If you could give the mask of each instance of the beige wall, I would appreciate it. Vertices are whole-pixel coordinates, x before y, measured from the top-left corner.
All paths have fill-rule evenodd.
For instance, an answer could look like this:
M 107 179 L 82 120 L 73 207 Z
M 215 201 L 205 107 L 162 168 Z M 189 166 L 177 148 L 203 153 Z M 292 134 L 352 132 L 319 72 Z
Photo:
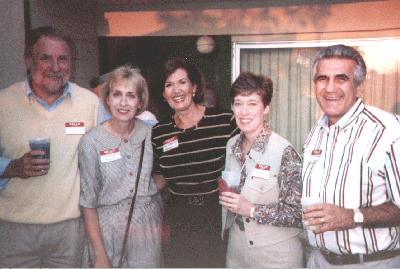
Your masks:
M 304 34 L 312 34 L 312 38 L 318 38 L 327 33 L 338 36 L 351 32 L 356 34 L 369 36 L 368 32 L 379 35 L 382 30 L 394 32 L 395 36 L 400 34 L 400 21 L 399 17 L 400 1 L 396 0 L 379 1 L 354 1 L 354 3 L 318 4 L 291 5 L 277 6 L 276 2 L 274 7 L 270 3 L 262 4 L 269 1 L 233 1 L 236 3 L 227 3 L 230 1 L 220 1 L 219 5 L 214 4 L 194 5 L 171 5 L 155 5 L 151 8 L 144 6 L 121 5 L 116 8 L 115 6 L 99 7 L 99 14 L 98 29 L 99 35 L 110 36 L 158 36 L 181 35 L 200 35 L 204 34 L 219 35 L 223 34 L 234 35 L 282 35 L 287 39 L 295 40 L 304 37 Z
M 32 28 L 41 26 L 50 25 L 60 29 L 70 36 L 74 41 L 76 47 L 76 51 L 73 66 L 74 68 L 71 80 L 84 87 L 88 87 L 91 78 L 98 75 L 99 69 L 99 57 L 96 27 L 95 7 L 96 1 L 86 0 L 30 0 L 30 16 Z
M 24 26 L 24 9 L 23 0 L 15 0 L 11 1 L 7 0 L 0 0 L 0 16 L 1 20 L 0 41 L 1 48 L 0 59 L 0 89 L 4 88 L 13 83 L 25 79 L 25 67 L 23 57 L 25 35 Z

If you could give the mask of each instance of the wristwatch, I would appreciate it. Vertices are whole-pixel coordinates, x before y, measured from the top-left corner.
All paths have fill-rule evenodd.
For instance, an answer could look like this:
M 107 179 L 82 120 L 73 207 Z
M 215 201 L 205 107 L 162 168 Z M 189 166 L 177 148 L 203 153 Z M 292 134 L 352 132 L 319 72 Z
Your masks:
M 254 218 L 255 216 L 255 207 L 251 207 L 249 214 L 250 219 L 251 218 Z
M 354 223 L 358 224 L 362 224 L 364 221 L 364 216 L 362 212 L 358 209 L 353 209 L 354 214 L 354 218 L 353 216 Z

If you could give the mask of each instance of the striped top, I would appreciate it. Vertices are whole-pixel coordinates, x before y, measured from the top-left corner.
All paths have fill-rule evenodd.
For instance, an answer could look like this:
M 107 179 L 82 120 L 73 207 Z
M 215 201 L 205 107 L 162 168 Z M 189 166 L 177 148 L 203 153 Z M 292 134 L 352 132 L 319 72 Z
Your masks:
M 319 122 L 311 131 L 303 149 L 304 159 L 302 175 L 303 179 L 303 197 L 321 197 L 324 203 L 328 203 L 347 208 L 360 208 L 377 206 L 389 200 L 400 207 L 400 123 L 396 120 L 396 116 L 376 108 L 364 105 L 360 99 L 353 106 L 335 125 L 328 127 L 326 115 L 322 116 Z M 383 250 L 400 248 L 400 227 L 371 228 L 361 227 L 340 231 L 331 231 L 316 235 L 308 230 L 308 236 L 311 246 L 327 249 L 338 254 L 357 253 L 366 254 Z
M 214 193 L 218 190 L 217 178 L 220 176 L 225 164 L 225 148 L 228 140 L 239 132 L 238 131 L 232 112 L 222 112 L 214 108 L 207 108 L 202 119 L 194 127 L 187 129 L 179 129 L 172 118 L 166 122 L 161 122 L 152 128 L 152 140 L 154 156 L 154 165 L 153 170 L 155 174 L 160 174 L 164 176 L 168 183 L 169 191 L 174 194 L 181 195 L 194 195 Z

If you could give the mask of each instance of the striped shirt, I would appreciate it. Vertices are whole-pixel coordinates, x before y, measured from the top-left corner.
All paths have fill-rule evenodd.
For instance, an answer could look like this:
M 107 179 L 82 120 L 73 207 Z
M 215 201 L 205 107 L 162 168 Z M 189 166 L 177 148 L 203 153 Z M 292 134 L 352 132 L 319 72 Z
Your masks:
M 238 132 L 234 118 L 231 112 L 221 112 L 216 109 L 211 108 L 207 108 L 202 119 L 194 127 L 187 129 L 181 129 L 175 125 L 173 119 L 166 122 L 161 122 L 153 127 L 152 140 L 154 156 L 154 173 L 163 175 L 167 181 L 170 193 L 181 195 L 194 195 L 214 193 L 218 190 L 217 178 L 220 176 L 225 164 L 225 148 L 228 140 Z
M 400 123 L 396 120 L 396 116 L 373 107 L 364 105 L 360 99 L 353 106 L 336 124 L 328 127 L 326 115 L 322 116 L 319 122 L 311 131 L 305 143 L 303 151 L 304 159 L 302 175 L 303 181 L 303 197 L 321 197 L 324 203 L 329 203 L 345 208 L 361 208 L 377 206 L 391 200 L 396 206 L 400 207 Z M 390 249 L 398 249 L 400 245 L 400 227 L 369 228 L 365 227 L 357 227 L 341 231 L 331 231 L 316 235 L 308 230 L 308 236 L 311 246 L 327 249 L 338 254 L 357 253 L 365 254 Z

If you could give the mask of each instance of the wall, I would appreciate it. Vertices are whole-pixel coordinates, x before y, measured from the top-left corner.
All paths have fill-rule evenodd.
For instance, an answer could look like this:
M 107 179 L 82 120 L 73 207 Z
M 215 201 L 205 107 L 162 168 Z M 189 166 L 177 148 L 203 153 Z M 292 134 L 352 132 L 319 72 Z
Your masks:
M 25 79 L 25 68 L 23 56 L 25 36 L 24 25 L 24 7 L 23 0 L 15 0 L 11 1 L 7 0 L 0 0 L 0 16 L 2 19 L 2 24 L 0 32 L 0 44 L 1 48 L 0 59 L 0 89 L 4 88 L 13 83 Z
M 233 35 L 233 40 L 300 40 L 340 38 L 395 36 L 400 36 L 400 21 L 397 14 L 400 9 L 400 1 L 395 0 L 359 1 L 329 1 L 329 4 L 318 4 L 323 1 L 306 0 L 258 1 L 247 0 L 243 1 L 236 0 L 228 1 L 175 1 L 181 4 L 161 4 L 167 1 L 143 1 L 121 0 L 117 1 L 103 0 L 29 0 L 32 27 L 40 26 L 49 24 L 60 28 L 72 35 L 77 44 L 77 54 L 75 64 L 74 80 L 83 86 L 88 86 L 88 82 L 92 76 L 99 75 L 99 63 L 98 36 L 172 36 L 209 34 L 214 35 Z M 8 7 L 0 9 L 0 13 L 5 19 L 3 23 L 9 21 L 10 28 L 22 28 L 21 22 L 7 19 L 15 17 L 8 8 L 22 5 L 23 0 L 0 0 L 0 4 Z M 11 56 L 5 60 L 6 63 L 20 61 L 18 50 L 22 49 L 17 47 L 17 50 L 9 49 Z M 17 70 L 16 74 L 9 75 L 5 79 L 17 80 L 21 75 L 21 71 Z M 21 39 L 22 31 L 13 30 L 13 39 Z M 7 41 L 8 47 L 12 44 L 21 44 L 12 39 Z M 1 34 L 10 34 L 8 29 Z M 9 53 L 4 53 L 2 57 L 8 57 Z
M 289 39 L 296 39 L 298 34 L 312 33 L 317 35 L 327 33 L 344 33 L 351 32 L 361 34 L 367 31 L 396 31 L 396 35 L 400 35 L 400 21 L 398 15 L 400 8 L 400 1 L 394 0 L 362 1 L 294 1 L 222 1 L 203 4 L 191 3 L 197 1 L 186 1 L 186 4 L 126 5 L 127 1 L 119 1 L 120 4 L 103 1 L 103 5 L 99 7 L 98 34 L 106 36 L 158 36 L 181 35 L 200 35 L 204 34 L 219 35 L 290 35 Z
M 76 50 L 74 54 L 73 69 L 71 80 L 84 87 L 89 87 L 89 82 L 92 77 L 99 75 L 99 60 L 98 43 L 96 29 L 96 17 L 95 7 L 96 1 L 76 0 L 66 0 L 62 1 L 46 0 L 30 0 L 30 18 L 32 28 L 47 25 L 53 26 L 63 31 L 72 38 L 76 46 Z

